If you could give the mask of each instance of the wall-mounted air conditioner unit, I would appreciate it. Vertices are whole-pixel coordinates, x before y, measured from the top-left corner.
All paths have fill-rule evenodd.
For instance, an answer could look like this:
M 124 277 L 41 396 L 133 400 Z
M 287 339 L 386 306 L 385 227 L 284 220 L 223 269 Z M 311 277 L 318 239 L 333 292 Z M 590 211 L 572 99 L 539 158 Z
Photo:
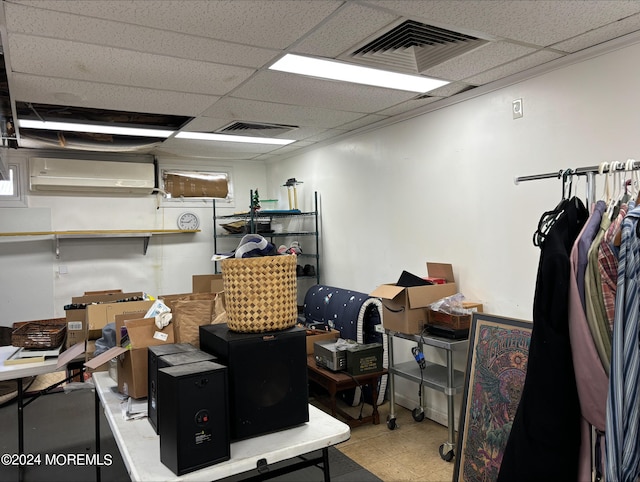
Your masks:
M 30 189 L 37 191 L 77 191 L 95 193 L 143 194 L 151 194 L 155 186 L 155 166 L 151 163 L 120 162 L 33 157 L 29 159 L 30 181 Z

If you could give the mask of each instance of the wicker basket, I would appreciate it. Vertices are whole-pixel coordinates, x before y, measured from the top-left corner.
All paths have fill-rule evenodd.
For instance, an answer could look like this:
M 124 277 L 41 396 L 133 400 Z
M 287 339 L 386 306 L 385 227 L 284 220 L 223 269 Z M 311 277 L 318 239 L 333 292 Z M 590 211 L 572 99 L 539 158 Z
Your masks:
M 66 318 L 55 318 L 57 319 L 39 320 L 27 322 L 22 322 L 14 324 L 15 328 L 11 336 L 11 342 L 13 346 L 31 349 L 49 349 L 56 348 L 63 343 L 66 333 Z
M 287 329 L 295 325 L 297 317 L 297 291 L 296 268 L 297 257 L 293 255 L 282 255 L 251 258 L 229 258 L 222 261 L 221 265 L 225 295 L 225 305 L 230 330 L 240 332 L 263 332 Z

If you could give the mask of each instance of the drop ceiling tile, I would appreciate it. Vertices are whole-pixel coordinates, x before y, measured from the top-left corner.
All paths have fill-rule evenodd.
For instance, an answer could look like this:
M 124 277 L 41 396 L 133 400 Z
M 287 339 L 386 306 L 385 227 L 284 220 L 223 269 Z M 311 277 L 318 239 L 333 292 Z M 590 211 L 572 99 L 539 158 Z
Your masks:
M 461 80 L 475 74 L 485 71 L 529 54 L 535 52 L 534 48 L 523 46 L 508 42 L 491 42 L 481 46 L 474 50 L 453 58 L 422 72 L 423 75 L 454 81 Z
M 292 51 L 297 53 L 334 58 L 360 43 L 378 31 L 396 20 L 398 16 L 383 11 L 356 4 L 345 4 L 340 9 L 337 15 L 333 15 L 309 35 L 300 42 L 294 45 Z
M 307 139 L 312 138 L 316 136 L 320 136 L 327 131 L 326 129 L 313 127 L 299 127 L 282 135 L 281 137 L 285 137 L 288 139 L 293 139 L 297 141 L 306 141 Z M 299 144 L 298 142 L 294 144 Z
M 492 37 L 516 40 L 540 46 L 547 46 L 640 12 L 640 2 L 611 0 L 604 2 L 597 0 L 521 0 L 517 1 L 503 0 L 467 0 L 458 2 L 447 0 L 419 1 L 407 0 L 371 0 L 364 3 L 394 10 L 412 19 L 458 31 L 465 29 Z
M 540 51 L 499 67 L 469 78 L 464 81 L 477 85 L 482 85 L 537 66 L 556 59 L 562 57 L 562 55 L 547 51 Z
M 46 76 L 149 88 L 215 95 L 225 94 L 250 76 L 254 71 L 248 68 L 209 63 L 152 54 L 145 54 L 128 50 L 77 43 L 64 40 L 48 39 L 13 34 L 10 39 L 11 71 Z
M 13 74 L 11 88 L 14 99 L 36 103 L 71 106 L 124 111 L 187 116 L 191 117 L 199 115 L 203 109 L 217 101 L 220 97 L 200 94 L 183 93 L 152 89 L 104 84 L 73 80 L 34 76 L 23 74 Z
M 246 119 L 225 119 L 206 117 L 203 116 L 195 119 L 183 127 L 180 131 L 197 132 L 214 132 L 236 121 L 246 121 Z M 327 131 L 323 128 L 309 127 L 298 127 L 292 130 L 275 137 L 297 140 L 296 141 L 319 135 Z
M 401 114 L 420 108 L 424 106 L 435 102 L 444 98 L 445 97 L 433 96 L 435 97 L 415 98 L 387 109 L 378 112 L 378 114 L 389 116 L 393 116 Z
M 46 2 L 46 8 L 60 11 L 156 28 L 162 30 L 166 30 L 267 48 L 284 49 L 339 7 L 342 2 L 330 0 L 246 0 L 240 1 L 206 0 L 172 1 L 166 0 L 127 2 L 116 0 L 57 0 L 52 2 Z M 20 1 L 20 3 L 42 8 L 43 1 Z
M 370 114 L 372 115 L 367 115 L 348 123 L 343 124 L 337 127 L 341 130 L 346 130 L 346 131 L 358 129 L 367 125 L 375 123 L 383 120 L 389 117 L 385 116 L 376 114 Z
M 76 15 L 49 11 L 11 3 L 5 3 L 5 12 L 9 34 L 24 34 L 127 49 L 173 57 L 257 68 L 272 60 L 280 51 L 229 43 L 209 38 L 168 31 Z
M 273 71 L 261 71 L 233 92 L 234 97 L 258 100 L 267 100 L 280 103 L 302 105 L 355 112 L 366 113 L 374 112 L 414 97 L 416 93 L 327 80 Z
M 640 30 L 640 15 L 634 15 L 614 23 L 593 30 L 563 42 L 553 45 L 552 48 L 572 53 L 631 33 Z
M 474 87 L 468 83 L 462 82 L 453 82 L 444 86 L 429 92 L 428 95 L 440 97 L 449 97 L 456 94 Z
M 299 106 L 269 102 L 250 100 L 226 97 L 221 99 L 201 114 L 208 117 L 227 118 L 234 120 L 240 119 L 246 121 L 262 122 L 301 126 L 325 128 L 333 128 L 337 126 L 360 118 L 363 114 L 353 112 L 339 111 L 307 106 Z
M 273 151 L 281 147 L 276 145 L 233 142 L 207 141 L 176 138 L 172 138 L 165 140 L 162 144 L 162 149 L 186 152 L 194 151 L 199 152 L 209 152 L 211 156 L 216 158 L 225 157 L 233 157 L 238 158 L 243 156 L 259 154 Z
M 181 131 L 192 132 L 213 132 L 224 127 L 234 120 L 238 120 L 239 119 L 218 118 L 209 117 L 201 116 L 194 119 L 182 128 Z
M 305 138 L 305 141 L 314 142 L 312 143 L 324 141 L 347 133 L 347 130 L 334 129 L 330 129 L 322 132 L 316 135 Z

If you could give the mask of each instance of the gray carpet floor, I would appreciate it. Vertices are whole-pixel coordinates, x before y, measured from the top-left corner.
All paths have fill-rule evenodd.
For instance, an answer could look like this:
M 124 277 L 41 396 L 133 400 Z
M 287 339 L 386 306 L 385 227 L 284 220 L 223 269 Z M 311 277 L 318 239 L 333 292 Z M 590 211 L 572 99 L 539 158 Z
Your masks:
M 43 461 L 46 454 L 54 454 L 90 456 L 95 450 L 94 411 L 94 394 L 92 390 L 82 390 L 69 393 L 50 393 L 35 400 L 24 409 L 24 454 L 39 455 Z M 28 482 L 35 481 L 58 482 L 89 481 L 96 480 L 96 466 L 70 465 L 48 465 L 42 464 L 24 467 L 22 480 Z M 126 481 L 130 480 L 107 421 L 101 411 L 101 454 L 110 454 L 112 463 L 101 467 L 101 480 L 106 482 Z M 377 482 L 381 480 L 350 459 L 332 446 L 329 453 L 331 480 L 338 482 Z M 18 444 L 17 401 L 13 400 L 0 406 L 0 454 L 17 454 Z M 315 467 L 310 467 L 271 479 L 275 481 L 307 481 L 311 482 L 324 480 L 322 469 Z M 20 475 L 17 467 L 0 464 L 0 481 L 19 480 Z M 224 479 L 229 482 L 242 480 L 246 476 L 255 476 L 257 472 Z M 287 464 L 288 462 L 274 464 L 273 469 Z

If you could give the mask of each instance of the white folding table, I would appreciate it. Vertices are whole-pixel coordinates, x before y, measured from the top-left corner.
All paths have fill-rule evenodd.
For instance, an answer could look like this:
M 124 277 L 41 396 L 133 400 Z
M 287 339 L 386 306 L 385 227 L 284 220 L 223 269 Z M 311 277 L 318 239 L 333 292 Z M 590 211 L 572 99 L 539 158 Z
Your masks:
M 11 346 L 0 346 L 0 381 L 11 380 L 16 380 L 17 384 L 18 426 L 18 454 L 24 454 L 24 431 L 23 414 L 24 408 L 41 395 L 46 393 L 70 379 L 72 377 L 67 377 L 60 381 L 33 395 L 29 396 L 25 403 L 23 384 L 23 378 L 32 377 L 58 371 L 66 370 L 67 364 L 77 356 L 84 352 L 84 348 L 83 344 L 78 344 L 68 350 L 59 356 L 42 361 L 5 365 L 4 361 L 14 355 L 19 348 Z M 21 480 L 23 476 L 22 466 L 19 473 Z
M 262 479 L 308 466 L 322 463 L 325 481 L 329 482 L 328 448 L 350 438 L 350 427 L 310 404 L 309 408 L 309 422 L 295 427 L 231 443 L 231 459 L 181 476 L 174 473 L 160 461 L 160 439 L 146 418 L 126 421 L 122 416 L 121 401 L 116 392 L 116 383 L 105 371 L 92 374 L 96 390 L 96 407 L 101 404 L 132 481 L 215 480 L 258 469 Z M 277 471 L 269 470 L 272 464 L 314 452 L 322 449 L 322 457 L 300 461 Z M 99 454 L 99 432 L 97 436 L 96 446 Z

